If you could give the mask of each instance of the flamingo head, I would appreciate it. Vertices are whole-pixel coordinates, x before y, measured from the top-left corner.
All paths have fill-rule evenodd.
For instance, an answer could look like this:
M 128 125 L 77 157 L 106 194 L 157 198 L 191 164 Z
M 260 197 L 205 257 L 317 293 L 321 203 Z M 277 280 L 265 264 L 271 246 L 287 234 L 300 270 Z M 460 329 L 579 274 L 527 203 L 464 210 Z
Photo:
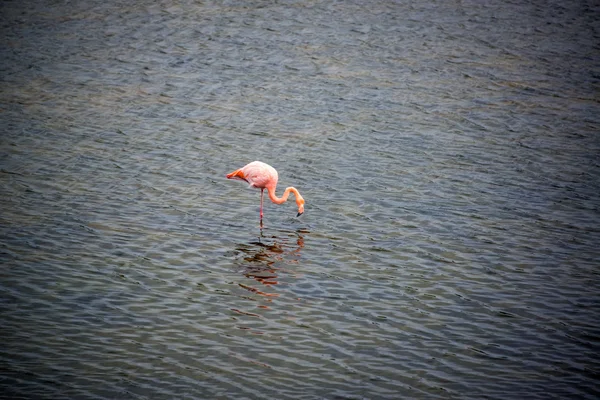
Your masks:
M 305 200 L 301 197 L 303 196 L 298 195 L 296 198 L 296 203 L 298 207 L 298 212 L 297 217 L 298 217 L 304 213 L 304 208 Z

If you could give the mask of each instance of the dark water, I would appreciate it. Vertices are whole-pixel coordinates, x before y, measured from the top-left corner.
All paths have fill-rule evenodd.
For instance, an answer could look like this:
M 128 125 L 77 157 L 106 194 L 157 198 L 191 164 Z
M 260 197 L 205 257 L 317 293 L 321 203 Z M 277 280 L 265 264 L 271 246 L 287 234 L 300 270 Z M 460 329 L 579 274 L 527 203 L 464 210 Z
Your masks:
M 5 1 L 1 3 L 0 292 L 0 391 L 2 398 L 311 399 L 487 398 L 492 399 L 597 398 L 600 394 L 600 132 L 600 7 L 593 1 L 516 2 L 191 1 Z M 296 186 L 307 201 L 305 216 L 295 218 L 295 203 L 266 204 L 264 232 L 258 229 L 259 193 L 223 176 L 257 158 L 279 170 L 281 188 Z

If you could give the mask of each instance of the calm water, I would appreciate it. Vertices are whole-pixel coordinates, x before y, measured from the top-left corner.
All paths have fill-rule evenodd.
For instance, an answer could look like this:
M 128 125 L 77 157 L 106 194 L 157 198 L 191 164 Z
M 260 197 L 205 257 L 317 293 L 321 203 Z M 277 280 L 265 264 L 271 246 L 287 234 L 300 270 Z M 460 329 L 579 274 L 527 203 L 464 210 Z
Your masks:
M 600 387 L 600 9 L 597 2 L 364 1 L 89 1 L 1 2 L 0 171 L 0 311 L 1 315 L 0 394 L 3 398 L 192 399 L 388 399 L 430 398 L 499 399 L 599 398 Z M 286 186 L 296 186 L 307 201 L 305 216 L 295 218 L 295 203 L 266 204 L 264 232 L 258 226 L 259 193 L 224 175 L 256 159 L 271 163 L 280 173 L 279 195 Z

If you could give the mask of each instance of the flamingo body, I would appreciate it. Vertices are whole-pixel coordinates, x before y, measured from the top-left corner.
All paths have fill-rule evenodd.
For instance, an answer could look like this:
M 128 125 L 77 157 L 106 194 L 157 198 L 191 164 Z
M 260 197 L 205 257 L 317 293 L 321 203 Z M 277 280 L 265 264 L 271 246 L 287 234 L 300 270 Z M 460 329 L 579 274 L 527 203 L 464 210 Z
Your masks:
M 261 189 L 261 196 L 260 219 L 262 227 L 263 211 L 263 193 L 266 188 L 271 201 L 276 204 L 281 204 L 287 201 L 290 193 L 294 194 L 298 208 L 298 217 L 304 212 L 304 206 L 305 202 L 298 190 L 293 187 L 287 187 L 281 198 L 277 197 L 275 193 L 278 180 L 278 173 L 273 167 L 265 163 L 258 161 L 254 161 L 226 175 L 227 179 L 241 180 L 246 182 L 252 187 Z
M 268 164 L 258 161 L 254 161 L 235 171 L 227 175 L 228 179 L 242 180 L 248 182 L 251 187 L 262 189 L 265 189 L 269 186 L 276 187 L 278 180 L 278 174 L 276 170 Z

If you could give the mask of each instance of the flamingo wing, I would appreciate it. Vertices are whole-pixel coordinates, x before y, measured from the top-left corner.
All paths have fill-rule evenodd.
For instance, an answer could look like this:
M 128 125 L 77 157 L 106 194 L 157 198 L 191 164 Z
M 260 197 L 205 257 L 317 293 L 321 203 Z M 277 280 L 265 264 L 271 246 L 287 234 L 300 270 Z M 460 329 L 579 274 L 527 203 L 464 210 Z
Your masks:
M 265 188 L 269 186 L 273 186 L 277 185 L 278 175 L 275 169 L 267 164 L 257 161 L 253 162 L 248 164 L 241 169 L 245 179 L 243 179 L 249 183 L 251 187 L 261 188 Z

